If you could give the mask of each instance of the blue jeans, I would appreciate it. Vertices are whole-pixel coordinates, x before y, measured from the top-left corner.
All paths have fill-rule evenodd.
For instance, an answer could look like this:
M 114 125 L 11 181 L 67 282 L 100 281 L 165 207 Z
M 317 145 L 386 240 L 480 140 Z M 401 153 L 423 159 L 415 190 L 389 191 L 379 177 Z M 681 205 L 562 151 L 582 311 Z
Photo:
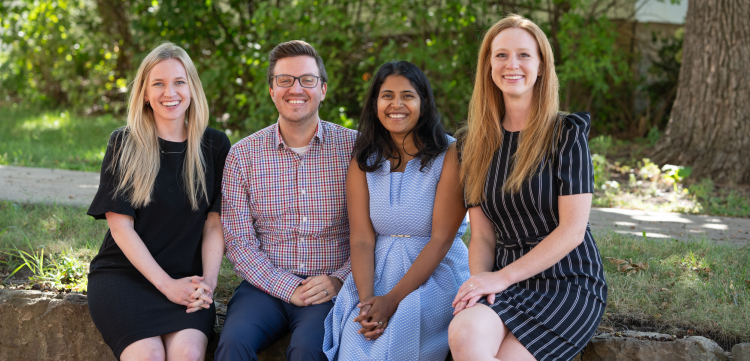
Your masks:
M 272 296 L 243 280 L 236 290 L 228 305 L 227 315 L 214 358 L 217 361 L 258 360 L 257 354 L 268 347 L 288 333 L 292 332 L 291 342 L 286 353 L 287 361 L 327 360 L 322 348 L 324 333 L 324 320 L 334 304 L 330 301 L 322 304 L 299 307 Z

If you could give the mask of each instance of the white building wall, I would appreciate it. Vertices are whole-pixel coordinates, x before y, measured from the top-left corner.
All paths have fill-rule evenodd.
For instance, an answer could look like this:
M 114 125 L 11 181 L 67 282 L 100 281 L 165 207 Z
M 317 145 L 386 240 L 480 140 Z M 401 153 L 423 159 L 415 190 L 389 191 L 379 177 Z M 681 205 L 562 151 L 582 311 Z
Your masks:
M 676 0 L 677 4 L 672 4 L 672 0 L 638 0 L 636 3 L 636 21 L 640 23 L 659 23 L 680 24 L 684 24 L 688 6 L 688 0 Z

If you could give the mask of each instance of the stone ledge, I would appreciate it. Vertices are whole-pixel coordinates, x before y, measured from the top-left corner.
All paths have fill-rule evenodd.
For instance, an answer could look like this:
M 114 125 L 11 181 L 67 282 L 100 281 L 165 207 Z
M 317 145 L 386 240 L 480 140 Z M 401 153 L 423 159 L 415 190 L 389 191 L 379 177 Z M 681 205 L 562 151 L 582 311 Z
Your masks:
M 111 351 L 105 343 L 90 318 L 86 296 L 75 294 L 55 294 L 36 291 L 0 290 L 0 360 L 30 361 L 35 360 L 115 360 Z
M 704 337 L 696 336 L 681 338 L 677 338 L 670 335 L 647 332 L 636 332 L 628 331 L 601 334 L 593 337 L 590 342 L 584 350 L 581 361 L 670 361 L 674 360 L 697 361 L 730 361 L 722 348 L 715 342 Z
M 91 321 L 86 296 L 75 294 L 56 294 L 37 291 L 7 290 L 0 288 L 0 360 L 30 361 L 35 360 L 114 360 L 112 353 Z M 698 336 L 678 338 L 663 334 L 640 332 L 615 332 L 601 334 L 594 337 L 581 355 L 576 356 L 575 361 L 618 361 L 622 360 L 663 361 L 671 360 L 730 361 L 724 351 L 714 341 Z M 291 336 L 287 335 L 259 354 L 259 361 L 285 361 L 285 355 Z M 750 343 L 735 345 L 732 350 L 732 361 L 750 361 Z M 206 361 L 213 361 L 213 354 L 218 344 L 221 329 L 217 326 L 217 335 L 208 345 Z

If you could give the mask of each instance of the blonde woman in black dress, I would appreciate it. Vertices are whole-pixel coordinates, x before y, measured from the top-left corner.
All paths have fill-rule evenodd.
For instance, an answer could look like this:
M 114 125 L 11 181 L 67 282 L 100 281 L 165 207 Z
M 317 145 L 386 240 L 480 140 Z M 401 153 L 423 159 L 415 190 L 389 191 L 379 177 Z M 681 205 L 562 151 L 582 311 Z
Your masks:
M 143 60 L 132 86 L 129 102 L 127 126 L 114 132 L 110 138 L 102 167 L 99 190 L 87 213 L 97 219 L 106 219 L 110 228 L 97 255 L 91 262 L 88 290 L 88 302 L 92 319 L 116 357 L 122 360 L 203 360 L 208 339 L 212 334 L 216 315 L 211 294 L 216 285 L 224 244 L 219 214 L 221 206 L 221 184 L 224 162 L 231 145 L 225 134 L 207 127 L 208 106 L 195 66 L 182 48 L 167 42 L 157 47 Z
M 533 22 L 514 14 L 497 23 L 485 35 L 480 50 L 474 91 L 469 109 L 468 124 L 462 138 L 462 175 L 467 203 L 475 206 L 470 209 L 471 239 L 469 254 L 471 278 L 462 285 L 453 302 L 455 316 L 449 328 L 449 344 L 455 360 L 570 360 L 586 345 L 599 324 L 606 305 L 607 291 L 600 254 L 587 225 L 594 183 L 593 170 L 587 140 L 590 127 L 589 113 L 560 114 L 558 106 L 558 84 L 551 47 L 543 32 Z

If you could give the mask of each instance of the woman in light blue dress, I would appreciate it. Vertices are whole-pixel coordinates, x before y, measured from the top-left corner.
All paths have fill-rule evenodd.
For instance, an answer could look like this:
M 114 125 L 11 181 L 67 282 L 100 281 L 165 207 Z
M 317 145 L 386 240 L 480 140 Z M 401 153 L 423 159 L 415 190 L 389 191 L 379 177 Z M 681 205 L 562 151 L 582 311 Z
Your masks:
M 408 61 L 385 63 L 375 76 L 369 91 L 359 126 L 359 131 L 347 177 L 347 201 L 350 226 L 352 277 L 347 278 L 325 322 L 324 351 L 330 360 L 445 360 L 448 353 L 448 326 L 453 317 L 451 303 L 460 285 L 469 277 L 467 248 L 460 239 L 466 228 L 464 204 L 459 179 L 459 168 L 454 139 L 443 131 L 429 83 L 420 69 Z

